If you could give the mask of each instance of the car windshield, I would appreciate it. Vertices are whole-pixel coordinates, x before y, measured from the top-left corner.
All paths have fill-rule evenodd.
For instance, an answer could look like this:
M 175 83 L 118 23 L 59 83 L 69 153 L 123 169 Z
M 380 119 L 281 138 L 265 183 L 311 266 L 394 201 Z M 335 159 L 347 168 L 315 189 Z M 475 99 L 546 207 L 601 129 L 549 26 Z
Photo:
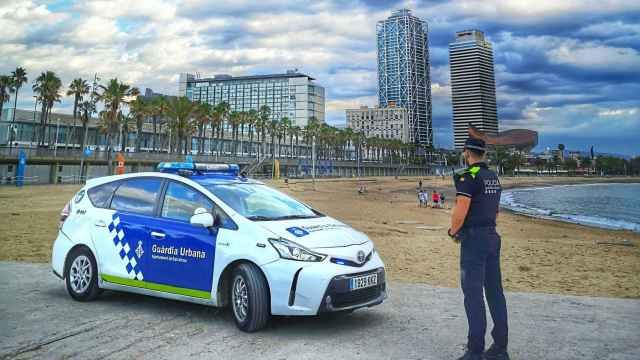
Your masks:
M 218 184 L 206 186 L 210 191 L 241 215 L 251 220 L 258 221 L 264 221 L 309 218 L 323 216 L 314 210 L 294 199 L 280 192 L 265 185 L 252 183 L 235 183 L 233 184 Z

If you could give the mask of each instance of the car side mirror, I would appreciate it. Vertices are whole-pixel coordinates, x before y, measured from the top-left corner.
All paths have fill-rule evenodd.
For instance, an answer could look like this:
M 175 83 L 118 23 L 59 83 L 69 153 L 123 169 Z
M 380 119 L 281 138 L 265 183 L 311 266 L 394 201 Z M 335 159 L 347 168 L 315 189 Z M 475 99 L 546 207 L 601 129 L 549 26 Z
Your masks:
M 213 226 L 216 228 L 218 228 L 222 226 L 222 218 L 219 213 L 215 210 L 214 209 L 213 220 Z
M 194 215 L 190 219 L 190 223 L 195 226 L 199 226 L 207 228 L 213 227 L 215 222 L 214 216 L 210 213 L 204 208 L 198 208 L 194 211 Z

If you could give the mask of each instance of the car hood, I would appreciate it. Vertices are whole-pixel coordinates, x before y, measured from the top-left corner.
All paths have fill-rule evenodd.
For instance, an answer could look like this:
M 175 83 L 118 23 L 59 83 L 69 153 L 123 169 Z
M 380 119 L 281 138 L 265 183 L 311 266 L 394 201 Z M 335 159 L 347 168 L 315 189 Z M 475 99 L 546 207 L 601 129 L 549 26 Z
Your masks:
M 258 224 L 276 236 L 290 240 L 310 249 L 319 250 L 330 248 L 344 247 L 356 245 L 360 245 L 370 242 L 369 238 L 363 233 L 356 230 L 347 225 L 329 217 L 326 216 L 317 218 L 276 221 L 263 221 L 257 222 Z

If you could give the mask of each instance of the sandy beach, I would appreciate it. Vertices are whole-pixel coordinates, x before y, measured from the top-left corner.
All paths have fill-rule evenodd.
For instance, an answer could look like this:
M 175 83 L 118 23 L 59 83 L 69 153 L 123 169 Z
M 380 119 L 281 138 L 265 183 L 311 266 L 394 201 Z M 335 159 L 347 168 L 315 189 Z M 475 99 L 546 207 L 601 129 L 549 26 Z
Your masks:
M 415 194 L 418 178 L 366 178 L 367 194 L 357 194 L 358 183 L 355 179 L 322 180 L 313 185 L 310 181 L 291 180 L 287 186 L 283 181 L 268 181 L 272 185 L 310 204 L 319 210 L 349 224 L 366 233 L 372 238 L 386 263 L 390 279 L 401 281 L 447 287 L 457 287 L 459 283 L 458 271 L 459 247 L 446 236 L 451 210 L 418 208 Z M 503 240 L 502 261 L 505 288 L 510 291 L 522 291 L 631 298 L 640 298 L 640 233 L 599 229 L 572 224 L 532 218 L 506 212 L 501 212 L 498 227 Z M 0 260 L 48 262 L 57 227 L 60 210 L 80 186 L 75 185 L 33 186 L 20 189 L 9 187 L 0 187 Z M 630 181 L 629 179 L 575 178 L 502 178 L 505 187 L 514 187 L 591 182 Z M 443 178 L 423 178 L 423 188 L 443 191 L 449 201 L 455 197 L 450 177 Z M 632 246 L 616 245 L 627 239 Z

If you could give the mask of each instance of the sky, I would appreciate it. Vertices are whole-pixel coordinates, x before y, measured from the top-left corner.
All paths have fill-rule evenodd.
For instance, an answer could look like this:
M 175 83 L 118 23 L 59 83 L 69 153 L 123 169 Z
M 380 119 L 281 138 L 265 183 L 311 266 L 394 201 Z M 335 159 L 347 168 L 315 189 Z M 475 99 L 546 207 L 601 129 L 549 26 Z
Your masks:
M 539 150 L 563 143 L 570 149 L 586 150 L 593 145 L 596 151 L 640 156 L 640 0 L 542 0 L 530 1 L 508 0 L 401 1 L 387 0 L 313 0 L 309 1 L 249 0 L 78 0 L 0 0 L 0 74 L 7 74 L 20 65 L 28 71 L 29 84 L 21 91 L 18 108 L 33 109 L 31 82 L 44 70 L 54 70 L 67 86 L 76 76 L 91 80 L 95 72 L 104 81 L 115 77 L 141 89 L 149 88 L 165 94 L 177 94 L 179 72 L 197 72 L 204 76 L 216 74 L 246 75 L 284 72 L 294 68 L 315 78 L 326 90 L 327 123 L 334 125 L 345 123 L 345 109 L 377 104 L 376 42 L 375 33 L 376 22 L 387 18 L 394 9 L 407 8 L 428 23 L 435 140 L 437 147 L 451 148 L 453 144 L 449 79 L 448 44 L 453 41 L 456 30 L 481 29 L 493 44 L 500 129 L 526 128 L 539 131 Z M 73 100 L 66 96 L 54 111 L 72 113 Z

